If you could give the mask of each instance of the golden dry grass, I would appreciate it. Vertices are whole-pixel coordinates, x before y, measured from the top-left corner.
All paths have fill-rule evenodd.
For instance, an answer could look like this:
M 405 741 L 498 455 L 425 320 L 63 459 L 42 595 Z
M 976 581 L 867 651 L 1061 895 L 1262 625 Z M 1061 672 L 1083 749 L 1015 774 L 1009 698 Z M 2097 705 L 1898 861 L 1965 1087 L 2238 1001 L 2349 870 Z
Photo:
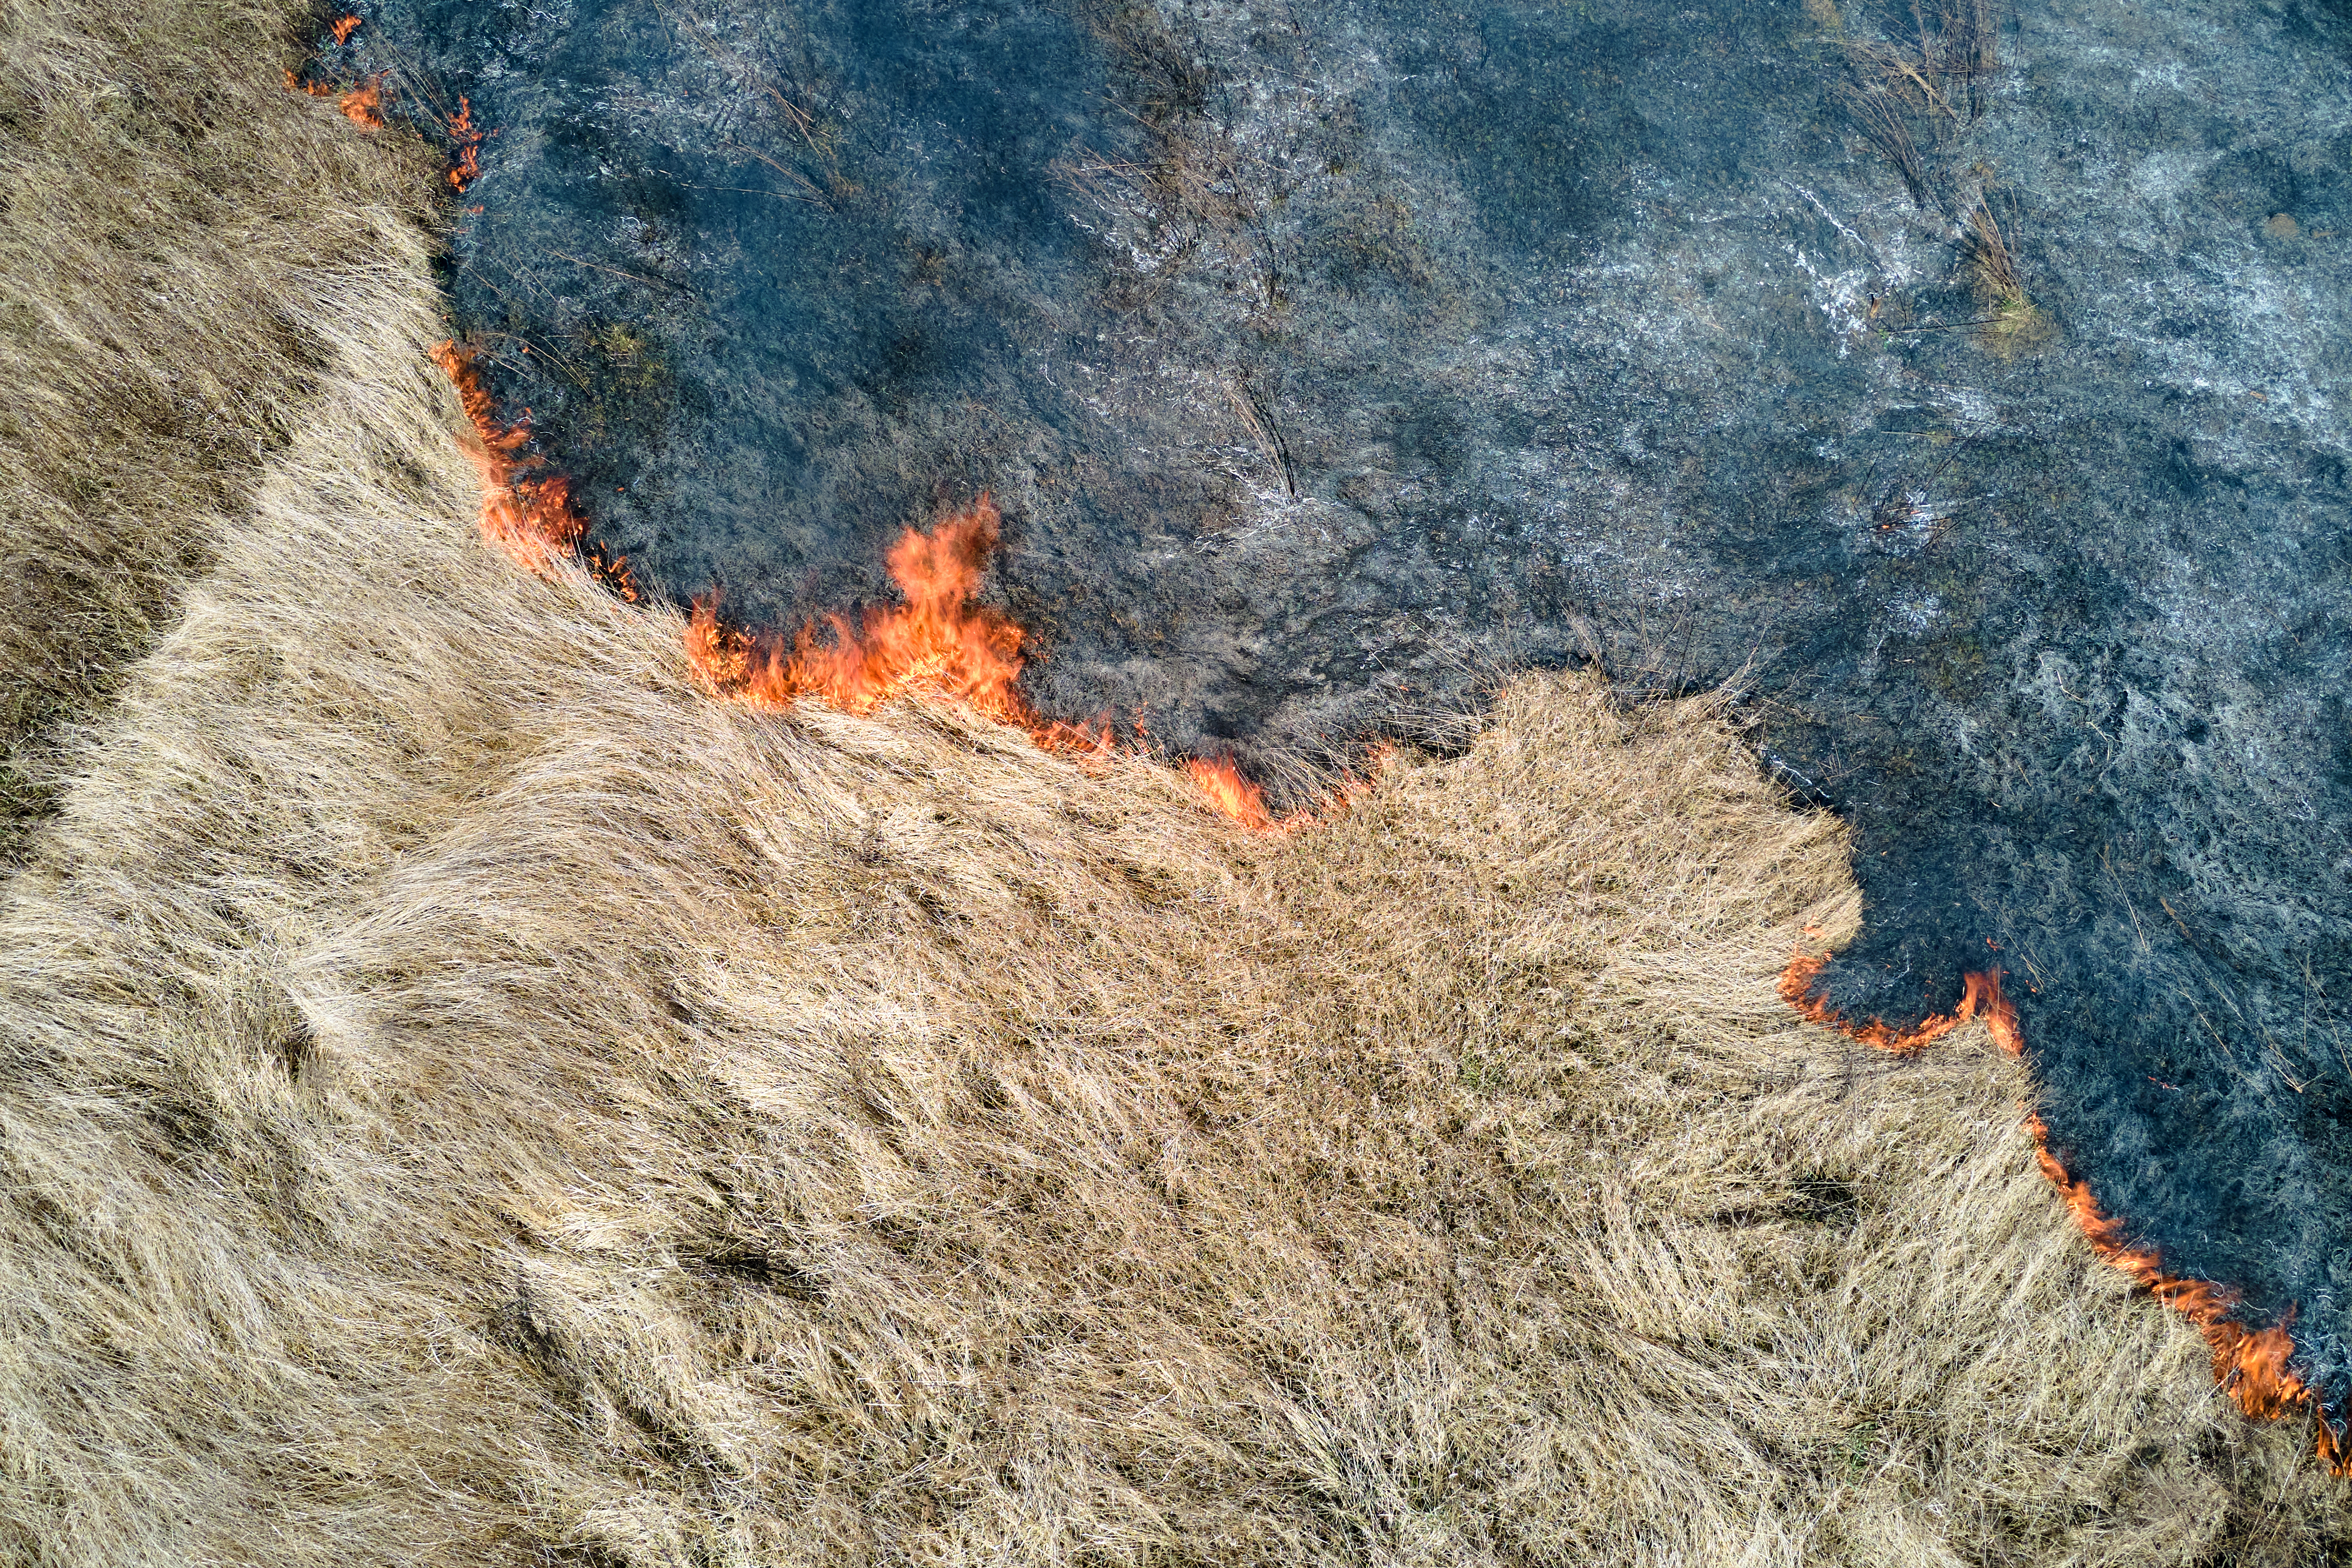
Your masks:
M 173 586 L 206 560 L 205 515 L 242 511 L 265 459 L 282 446 L 338 348 L 336 318 L 349 289 L 398 260 L 426 201 L 414 139 L 363 139 L 323 104 L 288 105 L 279 75 L 298 19 L 285 4 L 138 0 L 118 5 L 0 0 L 0 664 L 11 676 L 0 704 L 0 857 L 15 852 L 17 818 L 43 808 L 50 732 L 107 690 L 122 660 L 146 648 L 167 616 Z
M 1985 310 L 1978 340 L 1990 351 L 2005 358 L 2046 342 L 2055 331 L 2046 314 L 2032 302 L 2022 284 L 2012 235 L 2006 235 L 1981 194 L 1965 216 L 1961 248 L 1966 274 L 1980 307 Z
M 170 627 L 96 716 L 0 917 L 0 1557 L 33 1564 L 386 1563 L 2189 1563 L 2318 1562 L 2351 1537 L 2343 1492 L 2305 1458 L 2308 1431 L 2248 1427 L 2210 1388 L 2198 1336 L 2092 1260 L 2031 1162 L 2019 1069 L 1971 1036 L 1900 1062 L 1793 1019 L 1771 988 L 1801 924 L 1857 918 L 1837 826 L 1786 810 L 1704 703 L 1627 714 L 1575 674 L 1518 683 L 1459 758 L 1402 759 L 1328 824 L 1284 838 L 1241 834 L 1144 758 L 1086 768 L 947 711 L 762 713 L 697 688 L 672 615 L 618 605 L 577 572 L 534 580 L 480 546 L 453 402 L 424 355 L 439 330 L 417 232 L 388 218 L 373 257 L 314 302 L 310 402 L 253 482 L 186 527 L 202 549 Z M 78 522 L 98 556 L 138 538 L 96 511 Z

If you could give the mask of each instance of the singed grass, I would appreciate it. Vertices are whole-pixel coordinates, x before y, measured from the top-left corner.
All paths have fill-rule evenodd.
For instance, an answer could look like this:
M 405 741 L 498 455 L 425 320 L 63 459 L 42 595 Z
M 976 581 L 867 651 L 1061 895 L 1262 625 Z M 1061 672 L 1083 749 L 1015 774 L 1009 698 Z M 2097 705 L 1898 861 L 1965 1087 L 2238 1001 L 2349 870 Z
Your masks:
M 119 677 L 0 913 L 0 1558 L 37 1564 L 377 1563 L 2189 1563 L 2314 1562 L 2352 1539 L 2342 1493 L 2306 1459 L 2307 1430 L 2249 1427 L 2211 1390 L 2198 1336 L 2092 1260 L 2037 1173 L 2017 1120 L 2022 1073 L 1972 1036 L 1899 1062 L 1792 1019 L 1771 985 L 1803 923 L 1851 931 L 1858 910 L 1837 825 L 1788 811 L 1703 702 L 1626 713 L 1581 675 L 1523 680 L 1459 758 L 1403 758 L 1329 823 L 1284 838 L 1240 833 L 1145 758 L 1084 767 L 948 711 L 761 713 L 697 688 L 672 615 L 619 605 L 578 573 L 533 580 L 480 546 L 450 397 L 424 355 L 440 328 L 415 229 L 387 218 L 377 248 L 299 313 L 321 350 L 280 444 L 194 517 L 170 628 Z M 93 558 L 137 550 L 137 516 L 75 513 Z M 145 34 L 89 32 L 98 60 L 135 58 Z M 307 126 L 316 105 L 254 95 L 254 113 Z M 195 7 L 154 16 L 186 37 L 223 13 Z

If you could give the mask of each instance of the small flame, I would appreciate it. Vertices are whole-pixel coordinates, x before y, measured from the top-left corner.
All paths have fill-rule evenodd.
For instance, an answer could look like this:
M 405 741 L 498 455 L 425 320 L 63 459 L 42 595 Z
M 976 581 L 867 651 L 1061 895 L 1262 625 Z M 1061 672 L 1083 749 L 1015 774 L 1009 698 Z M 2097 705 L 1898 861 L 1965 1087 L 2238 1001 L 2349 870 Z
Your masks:
M 1951 1014 L 1932 1015 L 1909 1030 L 1899 1031 L 1876 1018 L 1861 1026 L 1846 1022 L 1826 1000 L 1810 994 L 1812 980 L 1828 963 L 1828 955 L 1807 956 L 1801 953 L 1791 958 L 1779 983 L 1779 995 L 1808 1019 L 1835 1028 L 1864 1044 L 1901 1055 L 1915 1052 L 1981 1014 L 1996 1040 L 2012 1054 L 2021 1054 L 2021 1036 L 2018 1033 L 2013 1007 L 2000 995 L 2000 970 L 1966 976 L 1962 1000 Z
M 1233 821 L 1253 831 L 1267 831 L 1279 825 L 1266 809 L 1262 788 L 1243 777 L 1230 758 L 1192 758 L 1184 763 L 1186 772 L 1209 803 Z
M 2215 1380 L 2249 1417 L 2274 1420 L 2316 1404 L 2313 1391 L 2287 1364 L 2294 1349 L 2289 1331 L 2294 1313 L 2291 1307 L 2284 1322 L 2254 1331 L 2227 1315 L 2241 1299 L 2236 1291 L 2207 1281 L 2166 1275 L 2156 1249 L 2128 1243 L 2122 1221 L 2103 1213 L 2084 1181 L 2071 1175 L 2049 1145 L 2047 1128 L 2036 1115 L 2026 1117 L 2042 1172 L 2059 1189 L 2070 1214 L 2100 1257 L 2193 1323 L 2208 1342 Z M 2324 1409 L 2317 1423 L 2316 1451 L 2336 1475 L 2352 1474 L 2352 1452 Z
M 476 439 L 465 446 L 481 474 L 485 492 L 479 526 L 486 540 L 499 547 L 524 568 L 544 577 L 577 550 L 584 531 L 584 519 L 572 503 L 569 479 L 560 475 L 530 472 L 537 465 L 519 455 L 530 437 L 528 423 L 502 424 L 496 417 L 494 401 L 478 371 L 473 349 L 446 340 L 431 350 L 432 357 L 455 385 Z M 606 561 L 599 553 L 587 563 L 602 580 L 634 601 L 638 591 L 624 560 Z
M 2098 1257 L 2192 1322 L 2209 1343 L 2216 1382 L 2251 1418 L 2275 1419 L 2318 1404 L 2313 1390 L 2287 1365 L 2294 1348 L 2288 1330 L 2294 1312 L 2291 1307 L 2285 1322 L 2255 1331 L 2228 1316 L 2242 1297 L 2229 1287 L 2165 1274 L 2158 1250 L 2128 1241 L 2123 1220 L 2104 1214 L 2084 1180 L 2072 1175 L 2050 1146 L 2047 1126 L 2029 1111 L 2025 1119 L 2041 1171 L 2058 1189 L 2068 1212 Z M 2014 1007 L 2000 992 L 2000 969 L 1966 975 L 1962 1000 L 1951 1014 L 1932 1016 L 1910 1030 L 1897 1031 L 1877 1019 L 1858 1027 L 1844 1020 L 1810 988 L 1829 957 L 1797 953 L 1784 970 L 1778 988 L 1782 998 L 1811 1020 L 1837 1028 L 1861 1042 L 1897 1053 L 1914 1052 L 1972 1018 L 1982 1018 L 1993 1042 L 2011 1056 L 2022 1056 L 2023 1036 Z M 2317 1412 L 2317 1455 L 2335 1475 L 2352 1474 L 2352 1447 L 2324 1406 Z
M 362 24 L 362 18 L 354 15 L 347 15 L 337 19 L 331 24 L 331 30 L 335 42 L 339 46 L 347 44 L 352 35 Z
M 1365 774 L 1345 773 L 1318 807 L 1302 807 L 1276 818 L 1267 807 L 1262 787 L 1244 777 L 1228 757 L 1187 759 L 1183 769 L 1209 805 L 1236 823 L 1254 831 L 1288 832 L 1320 824 L 1373 789 L 1376 779 L 1395 755 L 1392 747 L 1383 742 L 1370 748 Z
M 471 116 L 469 99 L 461 94 L 458 112 L 447 121 L 446 130 L 454 143 L 453 161 L 446 176 L 454 190 L 463 193 L 479 174 L 479 150 L 486 133 L 475 124 Z
M 359 85 L 342 94 L 337 100 L 337 107 L 355 124 L 365 130 L 382 130 L 385 123 L 383 109 L 384 92 L 382 77 L 377 77 Z
M 283 72 L 286 89 L 315 97 L 336 97 L 336 107 L 359 127 L 371 131 L 383 129 L 385 123 L 383 110 L 385 90 L 382 74 L 345 89 L 331 82 L 310 82 L 300 79 L 290 68 Z M 346 18 L 356 27 L 357 18 Z M 338 42 L 348 34 L 339 34 Z

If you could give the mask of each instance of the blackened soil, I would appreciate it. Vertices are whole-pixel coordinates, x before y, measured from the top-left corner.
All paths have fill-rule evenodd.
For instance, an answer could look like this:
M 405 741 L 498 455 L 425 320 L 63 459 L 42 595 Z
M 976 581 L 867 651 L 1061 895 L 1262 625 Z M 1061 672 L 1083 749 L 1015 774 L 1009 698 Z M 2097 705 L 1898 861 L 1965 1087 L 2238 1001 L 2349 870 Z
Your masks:
M 1595 658 L 1633 690 L 1733 688 L 1767 767 L 1855 823 L 1869 926 L 1823 982 L 1848 1011 L 1905 1020 L 1955 1000 L 1965 971 L 2003 967 L 2045 1083 L 2043 1113 L 2071 1164 L 2180 1271 L 2242 1286 L 2250 1322 L 2294 1321 L 2312 1376 L 2344 1400 L 2352 1291 L 2352 727 L 2347 727 L 2347 278 L 2352 278 L 2352 20 L 2308 0 L 2021 0 L 1969 71 L 1947 37 L 1938 98 L 1885 105 L 1887 49 L 1923 57 L 1910 9 L 1790 0 L 968 4 L 800 0 L 754 9 L 589 0 L 534 7 L 392 0 L 328 66 L 387 70 L 412 112 L 471 105 L 492 132 L 452 251 L 452 308 L 586 497 L 599 538 L 677 597 L 719 589 L 735 618 L 773 625 L 884 594 L 881 550 L 903 526 L 991 488 L 1009 520 L 992 592 L 1038 636 L 1031 694 L 1049 714 L 1137 717 L 1181 750 L 1227 750 L 1280 786 L 1299 759 L 1470 696 L 1496 667 Z M 1998 230 L 2015 288 L 1969 225 L 1980 205 Z

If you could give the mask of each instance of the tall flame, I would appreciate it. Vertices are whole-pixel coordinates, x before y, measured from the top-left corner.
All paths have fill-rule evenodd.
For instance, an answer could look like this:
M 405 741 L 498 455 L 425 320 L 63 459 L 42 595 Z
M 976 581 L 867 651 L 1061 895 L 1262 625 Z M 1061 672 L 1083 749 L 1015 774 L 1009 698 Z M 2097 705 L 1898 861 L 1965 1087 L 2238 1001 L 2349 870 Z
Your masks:
M 885 558 L 904 603 L 867 609 L 856 623 L 836 613 L 803 625 L 788 648 L 723 624 L 710 598 L 696 600 L 686 637 L 688 658 L 721 693 L 779 706 L 810 695 L 856 714 L 915 691 L 944 695 L 1003 723 L 1024 729 L 1040 747 L 1057 751 L 1108 755 L 1118 744 L 1108 718 L 1088 726 L 1045 719 L 1026 703 L 1016 684 L 1024 664 L 1023 628 L 1000 612 L 976 601 L 983 566 L 999 540 L 1001 517 L 985 493 L 971 508 L 943 519 L 927 533 L 908 528 Z M 1261 787 L 1243 777 L 1230 758 L 1189 759 L 1183 768 L 1208 804 L 1244 828 L 1263 831 L 1293 831 L 1319 819 L 1304 810 L 1277 819 L 1267 808 Z M 1332 805 L 1343 804 L 1370 788 L 1369 780 L 1350 776 L 1335 790 Z M 1383 748 L 1373 755 L 1375 769 L 1386 759 Z
M 909 528 L 888 551 L 885 562 L 904 603 L 867 608 L 856 622 L 835 612 L 803 626 L 788 649 L 720 623 L 714 600 L 696 600 L 688 633 L 688 655 L 715 686 L 731 695 L 777 706 L 812 695 L 845 711 L 862 713 L 916 691 L 947 696 L 992 719 L 1024 729 L 1050 749 L 1103 752 L 1112 746 L 1110 730 L 1045 719 L 1027 704 L 1016 684 L 1024 664 L 1023 629 L 1000 612 L 977 601 L 983 565 L 1000 539 L 1001 515 L 985 493 L 971 507 L 943 518 L 929 533 Z
M 347 44 L 353 32 L 362 25 L 362 18 L 355 15 L 347 15 L 336 19 L 331 26 L 331 31 L 337 46 Z
M 904 602 L 867 608 L 856 622 L 835 612 L 803 625 L 789 646 L 722 622 L 712 597 L 695 601 L 684 639 L 688 660 L 719 693 L 776 706 L 811 696 L 856 714 L 917 692 L 948 697 L 993 720 L 1024 730 L 1041 747 L 1103 756 L 1117 747 L 1108 720 L 1088 725 L 1046 719 L 1027 704 L 1016 683 L 1025 664 L 1024 628 L 978 599 L 983 568 L 1001 538 L 1001 514 L 985 493 L 971 508 L 945 517 L 928 532 L 909 528 L 887 552 L 885 562 Z M 457 390 L 473 434 L 465 448 L 481 474 L 484 494 L 479 524 L 483 536 L 530 571 L 549 576 L 560 561 L 582 556 L 586 521 L 572 503 L 569 481 L 523 455 L 531 434 L 528 423 L 502 423 L 469 347 L 445 340 L 430 352 Z M 1306 811 L 1277 819 L 1267 810 L 1260 787 L 1242 777 L 1230 759 L 1192 759 L 1185 768 L 1208 803 L 1246 829 L 1291 830 L 1314 819 Z M 590 543 L 583 563 L 598 579 L 634 602 L 640 594 L 625 559 L 607 559 Z M 1344 801 L 1370 786 L 1349 778 L 1338 794 Z
M 2317 1406 L 2315 1451 L 2335 1475 L 2352 1474 L 2352 1440 L 2290 1365 L 2292 1307 L 2284 1323 L 2252 1330 L 2228 1315 L 2242 1298 L 2230 1287 L 2165 1274 L 2158 1250 L 2129 1240 L 2124 1222 L 2103 1212 L 2084 1180 L 2070 1173 L 2050 1145 L 2048 1128 L 2030 1111 L 2025 1119 L 2040 1170 L 2057 1187 L 2068 1212 L 2098 1256 L 2194 1323 L 2207 1342 L 2217 1383 L 2251 1418 L 2273 1419 Z M 1811 986 L 1829 957 L 1797 953 L 1784 969 L 1778 987 L 1781 997 L 1811 1020 L 1835 1027 L 1863 1043 L 1898 1053 L 1914 1052 L 1971 1019 L 1981 1017 L 1993 1041 L 2011 1056 L 2022 1056 L 2023 1036 L 2014 1007 L 2001 993 L 2000 969 L 1966 975 L 1962 999 L 1950 1014 L 1931 1016 L 1911 1030 L 1898 1031 L 1875 1018 L 1862 1026 L 1847 1022 Z

